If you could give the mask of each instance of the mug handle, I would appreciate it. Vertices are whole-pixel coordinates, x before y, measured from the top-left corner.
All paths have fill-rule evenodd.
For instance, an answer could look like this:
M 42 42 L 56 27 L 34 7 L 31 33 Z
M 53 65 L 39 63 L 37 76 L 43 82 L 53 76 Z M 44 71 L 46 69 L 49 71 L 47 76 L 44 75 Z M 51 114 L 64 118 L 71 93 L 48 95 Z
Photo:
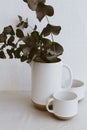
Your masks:
M 62 83 L 62 86 L 63 89 L 66 88 L 71 88 L 72 82 L 72 73 L 70 67 L 64 64 L 63 67 L 68 70 L 69 76 L 69 85 L 67 87 L 67 85 L 64 87 Z
M 47 102 L 46 107 L 47 111 L 51 113 L 53 113 L 55 112 L 48 107 L 52 104 L 52 103 L 54 99 L 52 98 L 50 98 Z

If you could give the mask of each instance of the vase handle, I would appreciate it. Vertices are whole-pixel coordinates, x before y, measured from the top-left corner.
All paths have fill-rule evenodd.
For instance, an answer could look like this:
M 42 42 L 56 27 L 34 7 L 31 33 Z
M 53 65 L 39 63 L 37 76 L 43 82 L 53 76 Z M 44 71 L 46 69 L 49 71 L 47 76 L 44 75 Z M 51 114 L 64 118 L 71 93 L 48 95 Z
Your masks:
M 63 75 L 62 78 L 62 88 L 64 89 L 65 88 L 66 89 L 71 88 L 72 84 L 72 72 L 69 66 L 68 66 L 64 64 L 63 67 L 66 71 L 67 70 L 69 78 L 67 79 L 66 79 L 67 77 L 66 74 L 64 78 L 63 79 L 64 73 L 61 75 Z M 64 80 L 65 78 L 65 82 Z

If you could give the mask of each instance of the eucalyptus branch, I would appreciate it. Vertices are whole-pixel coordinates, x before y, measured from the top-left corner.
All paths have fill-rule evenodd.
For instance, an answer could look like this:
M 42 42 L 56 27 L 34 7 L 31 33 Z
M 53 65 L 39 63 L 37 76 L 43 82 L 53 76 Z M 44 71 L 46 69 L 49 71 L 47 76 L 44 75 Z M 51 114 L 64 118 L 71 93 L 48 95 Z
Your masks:
M 53 42 L 54 42 L 54 38 L 52 32 L 50 33 L 52 41 Z M 46 18 L 49 25 L 50 24 L 49 20 L 46 14 Z M 55 45 L 53 48 L 54 52 L 55 52 Z
M 54 42 L 54 38 L 52 32 L 51 35 L 52 42 Z M 50 24 L 49 20 L 47 16 L 48 15 L 45 16 L 48 23 L 49 24 Z
M 37 61 L 38 62 L 45 62 L 49 63 L 49 62 L 53 63 L 54 62 L 58 62 L 58 58 L 57 57 L 63 53 L 63 48 L 61 45 L 54 41 L 54 35 L 58 35 L 60 33 L 61 27 L 59 26 L 51 25 L 49 19 L 48 19 L 49 17 L 47 16 L 52 16 L 54 15 L 54 11 L 53 7 L 49 5 L 45 5 L 45 1 L 47 0 L 36 0 L 36 3 L 31 0 L 22 0 L 28 4 L 28 6 L 31 10 L 36 11 L 36 15 L 38 20 L 41 22 L 44 17 L 46 18 L 47 22 L 47 26 L 42 28 L 42 31 L 40 32 L 39 33 L 36 23 L 34 28 L 30 25 L 28 23 L 28 18 L 25 20 L 23 20 L 22 16 L 18 16 L 19 18 L 19 22 L 16 26 L 17 28 L 15 32 L 14 29 L 11 25 L 5 27 L 0 35 L 0 58 L 6 58 L 6 56 L 9 56 L 9 58 L 18 58 L 22 61 L 21 62 L 27 61 L 25 62 L 29 63 L 33 60 Z M 25 29 L 29 30 L 28 31 L 27 35 L 24 35 L 27 33 L 23 30 Z M 50 38 L 46 38 L 47 36 L 49 37 L 50 35 Z M 27 3 L 27 1 L 31 1 L 29 2 Z M 22 45 L 21 43 L 22 40 Z

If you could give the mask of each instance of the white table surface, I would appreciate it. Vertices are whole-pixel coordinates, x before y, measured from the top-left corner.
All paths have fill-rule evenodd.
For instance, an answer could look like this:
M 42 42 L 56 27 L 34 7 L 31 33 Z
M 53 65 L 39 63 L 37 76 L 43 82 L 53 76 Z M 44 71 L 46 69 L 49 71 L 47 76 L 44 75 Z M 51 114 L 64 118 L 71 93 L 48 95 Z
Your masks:
M 0 94 L 0 130 L 86 130 L 87 128 L 87 94 L 85 94 L 85 98 L 84 100 L 79 102 L 79 111 L 77 116 L 69 120 L 64 121 L 60 120 L 59 120 L 50 114 L 46 111 L 41 111 L 35 108 L 32 103 L 31 100 L 30 96 L 30 92 L 26 91 L 22 92 L 20 91 L 15 92 L 1 91 Z

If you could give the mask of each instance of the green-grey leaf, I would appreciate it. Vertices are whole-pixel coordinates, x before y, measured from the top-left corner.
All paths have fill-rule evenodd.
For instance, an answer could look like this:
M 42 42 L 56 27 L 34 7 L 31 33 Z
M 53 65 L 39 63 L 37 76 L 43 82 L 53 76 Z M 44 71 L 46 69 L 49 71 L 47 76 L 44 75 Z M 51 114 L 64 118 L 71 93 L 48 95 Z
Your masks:
M 7 53 L 9 56 L 9 58 L 13 58 L 13 53 L 12 55 L 13 51 L 12 49 L 7 49 Z
M 42 38 L 43 46 L 45 50 L 49 49 L 51 47 L 52 43 L 49 39 L 45 38 Z
M 23 1 L 27 3 L 27 0 L 23 0 Z
M 39 39 L 39 33 L 37 31 L 33 31 L 31 34 L 32 40 L 34 41 L 38 41 Z
M 56 26 L 50 25 L 51 31 L 54 35 L 58 35 L 59 34 L 61 30 L 61 26 Z
M 3 33 L 1 33 L 0 36 L 0 43 L 6 42 L 7 36 Z
M 56 42 L 52 42 L 51 50 L 50 53 L 52 50 L 53 55 L 58 56 L 62 54 L 63 54 L 64 49 L 63 48 L 60 44 Z
M 25 55 L 21 56 L 21 62 L 23 62 L 27 60 L 27 56 L 23 56 Z
M 43 29 L 41 33 L 41 35 L 47 36 L 50 35 L 51 31 L 49 24 L 46 24 L 48 25 L 44 28 Z
M 6 57 L 3 51 L 0 51 L 0 58 L 4 58 L 5 60 Z
M 19 21 L 22 22 L 22 16 L 18 15 Z
M 10 25 L 6 27 L 4 27 L 3 33 L 7 35 L 7 34 L 14 35 L 15 33 L 12 26 Z
M 17 37 L 22 38 L 24 37 L 24 34 L 22 30 L 18 29 L 17 28 L 16 33 Z
M 53 16 L 54 12 L 54 10 L 52 6 L 47 5 L 47 7 L 45 4 L 46 11 L 46 15 L 51 16 Z
M 47 1 L 45 0 L 27 0 L 28 6 L 32 11 L 35 11 L 36 10 L 39 3 L 45 3 Z M 25 2 L 26 2 L 26 1 L 25 0 Z
M 47 36 L 51 34 L 49 33 L 53 33 L 54 35 L 58 35 L 60 33 L 61 27 L 62 26 L 55 26 L 48 24 L 47 25 L 43 30 L 42 29 L 41 35 Z
M 20 47 L 16 49 L 13 53 L 15 58 L 21 58 L 20 51 L 21 53 L 21 48 Z
M 8 39 L 8 44 L 11 44 L 14 40 L 15 39 L 13 35 L 9 37 L 11 38 Z
M 45 4 L 41 2 L 42 3 L 39 3 L 36 10 L 36 14 L 39 21 L 41 21 L 44 17 L 44 16 L 48 15 L 49 16 L 53 16 L 54 12 L 53 7 L 48 5 L 45 5 Z
M 52 56 L 48 56 L 48 54 L 46 57 L 50 63 L 59 62 L 61 60 L 55 56 L 56 55 Z
M 35 25 L 34 30 L 35 32 L 37 29 L 37 25 Z
M 24 56 L 28 56 L 30 52 L 30 48 L 28 47 L 26 47 L 22 49 L 23 54 Z

